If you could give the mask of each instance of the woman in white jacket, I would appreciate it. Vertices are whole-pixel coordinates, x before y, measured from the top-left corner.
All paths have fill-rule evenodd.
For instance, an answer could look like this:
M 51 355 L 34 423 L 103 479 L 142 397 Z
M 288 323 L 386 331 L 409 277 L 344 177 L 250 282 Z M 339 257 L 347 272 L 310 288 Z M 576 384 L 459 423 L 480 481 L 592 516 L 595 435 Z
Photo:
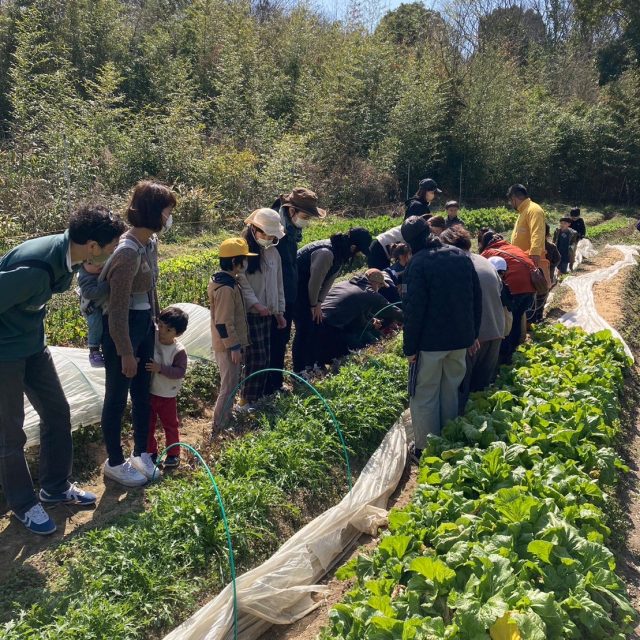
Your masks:
M 243 295 L 247 312 L 250 344 L 245 351 L 245 378 L 255 372 L 268 367 L 270 360 L 270 339 L 272 323 L 279 329 L 286 329 L 286 321 L 284 317 L 285 305 L 281 258 L 276 246 L 285 233 L 278 213 L 270 208 L 256 209 L 245 221 L 246 226 L 242 234 L 249 246 L 249 251 L 259 255 L 249 258 L 246 272 L 239 275 L 238 279 Z M 264 395 L 267 373 L 253 377 L 244 384 L 241 393 L 240 406 L 250 410 L 253 404 Z

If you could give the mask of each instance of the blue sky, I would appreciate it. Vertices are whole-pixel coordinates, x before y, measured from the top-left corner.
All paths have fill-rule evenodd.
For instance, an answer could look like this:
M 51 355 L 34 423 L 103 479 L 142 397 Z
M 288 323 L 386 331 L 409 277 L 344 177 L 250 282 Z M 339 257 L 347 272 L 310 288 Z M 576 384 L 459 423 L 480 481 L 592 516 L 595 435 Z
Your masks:
M 318 6 L 329 18 L 339 19 L 343 17 L 349 5 L 349 0 L 312 0 L 311 4 Z M 403 3 L 410 3 L 415 0 L 359 0 L 364 12 L 369 7 L 375 7 L 380 16 L 384 15 L 387 11 L 394 9 Z M 423 0 L 423 4 L 428 8 L 436 8 L 441 3 L 440 0 Z

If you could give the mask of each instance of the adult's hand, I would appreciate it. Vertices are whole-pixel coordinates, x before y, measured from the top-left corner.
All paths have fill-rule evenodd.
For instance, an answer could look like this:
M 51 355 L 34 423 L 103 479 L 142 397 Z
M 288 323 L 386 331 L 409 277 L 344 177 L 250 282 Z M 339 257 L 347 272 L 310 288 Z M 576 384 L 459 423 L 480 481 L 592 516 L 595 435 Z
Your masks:
M 473 356 L 477 353 L 480 348 L 480 343 L 478 339 L 476 339 L 474 343 L 468 348 L 468 352 L 469 356 Z
M 415 363 L 417 358 L 417 355 L 413 354 L 415 355 L 407 356 L 408 363 L 411 364 Z
M 278 329 L 285 329 L 287 326 L 287 322 L 283 314 L 276 314 L 275 319 L 276 317 L 276 324 Z
M 271 314 L 269 310 L 266 306 L 258 303 L 253 305 L 252 309 L 256 311 L 261 317 L 265 317 L 271 315 Z
M 238 365 L 241 364 L 242 360 L 242 353 L 240 349 L 236 349 L 238 350 L 232 350 L 231 353 L 231 360 L 234 365 Z
M 133 378 L 137 374 L 138 366 L 139 359 L 132 355 L 121 356 L 121 361 L 122 373 L 125 377 L 129 378 Z
M 311 307 L 311 311 L 312 319 L 316 324 L 321 324 L 323 319 L 322 312 L 321 304 L 319 303 Z
M 540 265 L 540 256 L 536 255 L 530 255 L 530 257 L 534 263 L 536 267 L 539 267 Z
M 383 324 L 382 320 L 381 320 L 378 318 L 374 318 L 372 321 L 372 325 L 374 329 L 378 330 L 382 328 Z

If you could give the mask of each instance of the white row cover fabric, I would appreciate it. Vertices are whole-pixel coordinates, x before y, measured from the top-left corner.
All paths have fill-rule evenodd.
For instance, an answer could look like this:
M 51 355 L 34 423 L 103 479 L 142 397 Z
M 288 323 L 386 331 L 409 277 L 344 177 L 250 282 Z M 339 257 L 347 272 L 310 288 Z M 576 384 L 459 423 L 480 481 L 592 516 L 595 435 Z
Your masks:
M 318 606 L 310 594 L 327 592 L 328 588 L 317 583 L 340 557 L 344 549 L 363 533 L 373 534 L 387 522 L 386 504 L 389 497 L 398 485 L 405 466 L 407 453 L 407 438 L 405 428 L 410 419 L 407 411 L 388 433 L 365 467 L 350 493 L 338 504 L 316 518 L 293 536 L 265 563 L 237 578 L 238 636 L 241 640 L 256 640 L 273 624 L 290 624 L 303 617 Z M 165 637 L 165 640 L 225 640 L 233 638 L 233 608 L 232 587 L 230 583 L 220 594 Z
M 633 360 L 633 355 L 630 349 L 618 332 L 605 321 L 599 314 L 596 308 L 593 290 L 593 284 L 613 279 L 624 267 L 635 265 L 639 254 L 639 247 L 623 245 L 607 245 L 606 248 L 614 248 L 622 254 L 623 258 L 612 265 L 580 276 L 569 277 L 562 283 L 574 291 L 577 304 L 576 309 L 563 315 L 558 321 L 568 326 L 578 326 L 591 333 L 606 329 L 610 330 L 614 336 L 620 340 L 624 346 L 626 352 Z
M 65 394 L 70 406 L 72 428 L 75 429 L 100 422 L 105 390 L 104 369 L 90 367 L 87 349 L 83 349 L 51 346 L 50 350 Z M 191 358 L 212 360 L 210 325 L 210 314 L 209 309 L 190 303 L 175 304 L 189 314 L 189 323 L 187 331 L 179 338 Z M 25 415 L 24 428 L 27 438 L 26 446 L 30 447 L 39 444 L 39 416 L 25 397 Z

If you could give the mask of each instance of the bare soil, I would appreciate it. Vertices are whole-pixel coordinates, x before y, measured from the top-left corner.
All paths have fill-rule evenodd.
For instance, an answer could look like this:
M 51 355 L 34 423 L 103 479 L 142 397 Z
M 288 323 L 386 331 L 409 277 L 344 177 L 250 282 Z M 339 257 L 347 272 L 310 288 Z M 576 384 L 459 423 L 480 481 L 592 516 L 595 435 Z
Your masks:
M 3 497 L 0 501 L 0 547 L 2 554 L 0 565 L 0 580 L 21 567 L 28 571 L 37 571 L 42 564 L 42 553 L 56 547 L 76 533 L 103 525 L 122 514 L 142 511 L 145 507 L 145 488 L 127 488 L 103 477 L 102 466 L 107 457 L 106 451 L 100 437 L 99 441 L 90 441 L 75 449 L 75 458 L 82 458 L 81 469 L 92 469 L 88 474 L 83 472 L 81 486 L 99 496 L 97 503 L 93 508 L 81 508 L 64 505 L 57 505 L 46 509 L 57 525 L 57 532 L 50 536 L 36 536 L 28 533 L 10 513 Z M 181 441 L 197 446 L 208 436 L 210 429 L 210 417 L 198 420 L 188 419 L 183 421 L 181 429 Z M 37 474 L 38 447 L 28 450 L 28 458 L 33 476 Z M 160 446 L 163 441 L 162 430 L 156 431 Z M 125 448 L 134 446 L 131 441 L 125 444 Z

